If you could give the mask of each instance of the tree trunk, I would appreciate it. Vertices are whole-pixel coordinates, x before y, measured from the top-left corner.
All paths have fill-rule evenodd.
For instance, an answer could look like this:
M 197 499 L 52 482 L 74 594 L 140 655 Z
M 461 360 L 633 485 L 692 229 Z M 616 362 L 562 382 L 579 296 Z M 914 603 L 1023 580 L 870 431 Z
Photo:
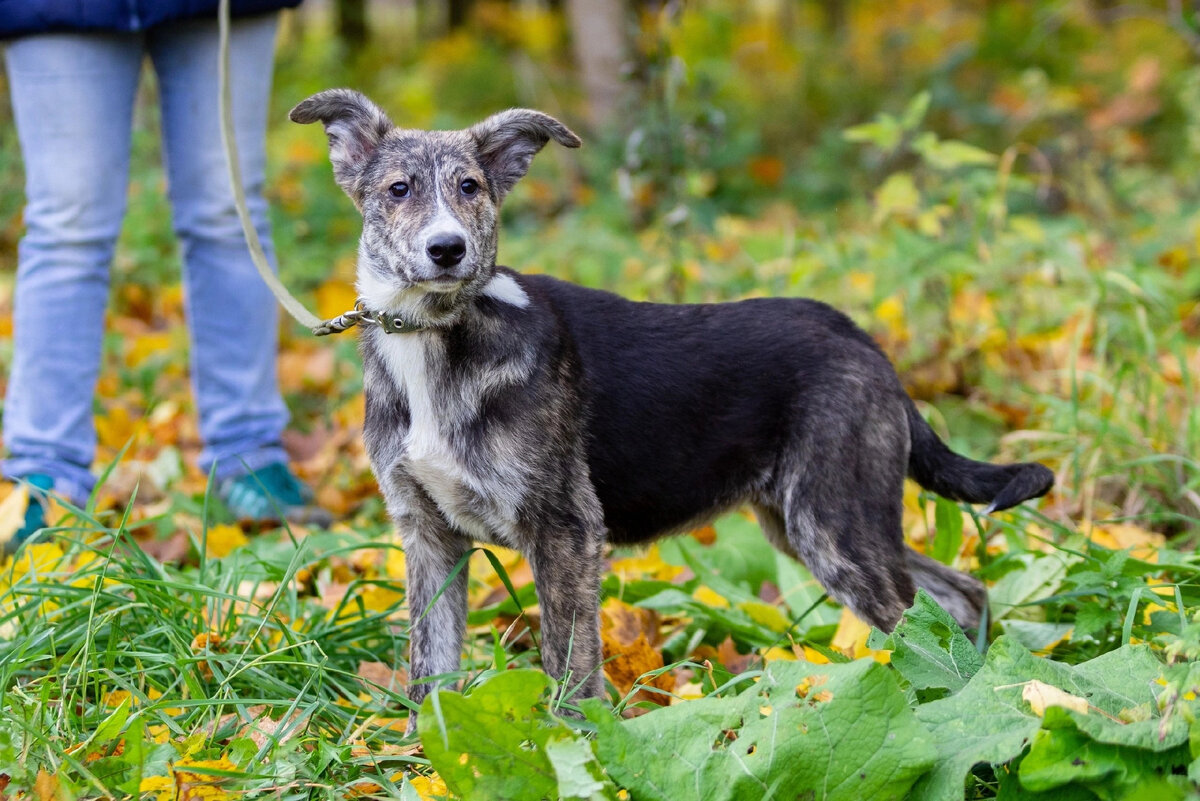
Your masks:
M 625 6 L 623 0 L 565 0 L 575 59 L 587 97 L 590 122 L 597 129 L 611 126 L 615 123 L 621 97 L 624 88 L 621 71 L 627 57 Z
M 471 0 L 448 0 L 448 6 L 447 27 L 449 31 L 454 31 L 464 26 L 468 20 L 471 4 Z
M 841 37 L 846 33 L 848 18 L 847 0 L 818 0 L 821 8 L 826 33 L 835 37 Z
M 335 0 L 336 29 L 338 38 L 347 53 L 353 54 L 360 50 L 367 42 L 369 29 L 367 19 L 366 0 Z

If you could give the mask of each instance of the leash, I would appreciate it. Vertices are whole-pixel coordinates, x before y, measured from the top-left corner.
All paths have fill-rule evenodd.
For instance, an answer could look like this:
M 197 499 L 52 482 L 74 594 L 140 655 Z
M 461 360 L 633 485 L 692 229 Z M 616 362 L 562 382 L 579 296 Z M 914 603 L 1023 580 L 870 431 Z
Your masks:
M 261 277 L 281 305 L 298 323 L 307 328 L 317 337 L 340 333 L 359 324 L 375 324 L 387 333 L 407 333 L 423 329 L 407 322 L 395 315 L 364 310 L 359 302 L 352 310 L 327 320 L 322 320 L 310 311 L 286 289 L 268 264 L 262 244 L 248 211 L 233 126 L 231 105 L 229 41 L 230 35 L 230 0 L 219 0 L 218 10 L 219 32 L 219 61 L 218 66 L 220 131 L 236 209 L 253 264 Z

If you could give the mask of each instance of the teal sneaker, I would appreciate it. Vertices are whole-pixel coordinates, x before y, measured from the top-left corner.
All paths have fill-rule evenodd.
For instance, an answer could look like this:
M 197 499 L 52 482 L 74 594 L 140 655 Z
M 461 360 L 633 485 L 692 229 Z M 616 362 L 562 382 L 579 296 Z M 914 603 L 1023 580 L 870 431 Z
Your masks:
M 285 463 L 278 462 L 245 474 L 225 479 L 218 484 L 218 496 L 238 521 L 253 523 L 271 523 L 285 520 L 290 523 L 327 528 L 333 521 L 332 513 L 313 504 L 313 492 L 297 479 Z
M 28 485 L 29 497 L 22 526 L 18 529 L 8 541 L 0 544 L 0 558 L 14 553 L 35 533 L 46 526 L 46 493 L 54 488 L 54 478 L 44 474 L 31 474 L 18 478 L 18 482 Z

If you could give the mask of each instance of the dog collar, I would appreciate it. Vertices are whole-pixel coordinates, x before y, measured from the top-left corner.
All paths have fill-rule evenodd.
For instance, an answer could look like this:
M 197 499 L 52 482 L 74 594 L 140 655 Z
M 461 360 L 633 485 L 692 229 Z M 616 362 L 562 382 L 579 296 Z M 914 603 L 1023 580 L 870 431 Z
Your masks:
M 406 320 L 401 315 L 378 311 L 371 311 L 364 308 L 363 302 L 360 298 L 356 303 L 354 309 L 327 320 L 312 329 L 312 333 L 318 337 L 342 332 L 358 325 L 376 325 L 385 333 L 390 334 L 411 333 L 426 330 L 426 326 L 416 324 Z

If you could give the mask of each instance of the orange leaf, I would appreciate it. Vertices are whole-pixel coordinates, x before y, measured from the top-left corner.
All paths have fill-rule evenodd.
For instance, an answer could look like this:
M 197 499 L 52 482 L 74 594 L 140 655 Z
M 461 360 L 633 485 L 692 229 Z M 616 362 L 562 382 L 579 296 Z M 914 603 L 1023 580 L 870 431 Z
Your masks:
M 38 773 L 36 777 L 34 790 L 39 801 L 56 801 L 59 797 L 59 789 L 57 777 L 53 774 L 48 773 L 43 769 L 39 769 Z
M 601 615 L 601 635 L 606 662 L 604 668 L 606 674 L 622 696 L 627 695 L 638 682 L 670 692 L 674 685 L 674 678 L 667 672 L 642 681 L 644 673 L 664 667 L 662 655 L 652 644 L 646 633 L 658 640 L 657 617 L 652 611 L 638 609 L 614 598 L 605 603 Z M 634 700 L 648 700 L 660 705 L 668 705 L 671 697 L 667 694 L 639 692 Z

